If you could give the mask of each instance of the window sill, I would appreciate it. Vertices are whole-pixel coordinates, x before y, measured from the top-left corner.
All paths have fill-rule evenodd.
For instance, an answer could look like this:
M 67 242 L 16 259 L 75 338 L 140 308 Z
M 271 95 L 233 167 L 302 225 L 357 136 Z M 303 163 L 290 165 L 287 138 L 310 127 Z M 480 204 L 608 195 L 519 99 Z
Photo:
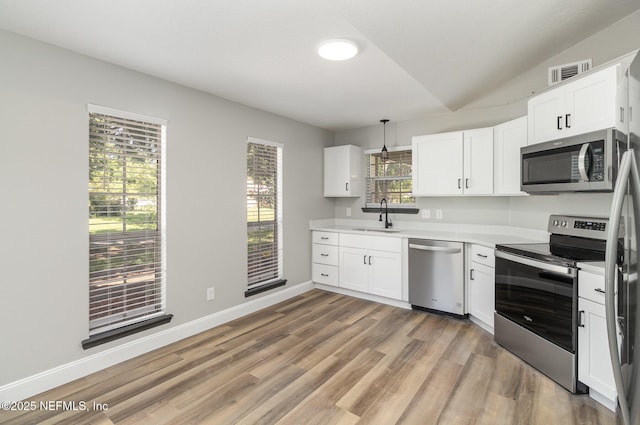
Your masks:
M 393 208 L 391 207 L 383 211 L 388 211 L 389 213 L 402 214 L 418 214 L 420 208 L 409 208 L 403 207 Z M 380 213 L 380 207 L 362 207 L 362 211 L 366 213 Z
M 172 314 L 165 314 L 165 315 L 153 318 L 114 329 L 92 335 L 87 339 L 81 342 L 83 349 L 87 349 L 130 335 L 165 324 L 170 322 L 173 316 Z
M 245 293 L 245 297 L 249 297 L 266 291 L 272 289 L 285 285 L 287 281 L 286 279 L 280 279 L 278 280 L 261 285 L 248 289 Z

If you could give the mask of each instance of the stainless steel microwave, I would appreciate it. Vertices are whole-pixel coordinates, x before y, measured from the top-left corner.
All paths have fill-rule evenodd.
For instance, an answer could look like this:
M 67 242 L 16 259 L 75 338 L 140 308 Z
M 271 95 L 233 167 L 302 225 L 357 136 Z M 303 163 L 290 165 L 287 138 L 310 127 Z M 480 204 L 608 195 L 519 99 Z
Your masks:
M 521 148 L 521 191 L 532 193 L 584 192 L 588 191 L 605 192 L 613 190 L 621 157 L 626 147 L 626 136 L 615 129 L 607 129 L 566 138 L 527 146 Z

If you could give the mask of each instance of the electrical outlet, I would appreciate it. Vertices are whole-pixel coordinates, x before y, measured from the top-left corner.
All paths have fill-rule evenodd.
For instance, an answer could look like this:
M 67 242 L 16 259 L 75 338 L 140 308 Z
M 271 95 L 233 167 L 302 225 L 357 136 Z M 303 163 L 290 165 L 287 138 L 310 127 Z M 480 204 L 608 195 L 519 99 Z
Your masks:
M 436 212 L 436 219 L 443 219 L 443 210 L 439 209 L 437 209 Z
M 351 216 L 351 209 L 352 208 L 348 207 L 346 209 L 346 216 L 349 217 Z
M 211 287 L 207 288 L 207 301 L 210 301 L 214 299 L 215 295 L 214 291 L 214 287 Z
M 421 215 L 423 219 L 427 219 L 431 218 L 431 213 L 430 209 L 422 209 L 421 211 Z

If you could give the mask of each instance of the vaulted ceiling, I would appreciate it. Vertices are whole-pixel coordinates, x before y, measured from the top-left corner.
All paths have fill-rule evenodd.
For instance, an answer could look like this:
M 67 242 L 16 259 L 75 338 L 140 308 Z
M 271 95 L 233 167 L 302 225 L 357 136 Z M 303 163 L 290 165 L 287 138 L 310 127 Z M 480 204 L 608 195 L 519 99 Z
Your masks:
M 0 0 L 0 28 L 258 108 L 331 130 L 375 125 L 380 118 L 391 118 L 396 121 L 438 114 L 459 109 L 485 95 L 520 74 L 639 9 L 639 0 L 233 0 L 63 0 Z M 317 44 L 329 38 L 348 38 L 360 46 L 360 54 L 353 59 L 343 62 L 324 61 L 316 53 Z

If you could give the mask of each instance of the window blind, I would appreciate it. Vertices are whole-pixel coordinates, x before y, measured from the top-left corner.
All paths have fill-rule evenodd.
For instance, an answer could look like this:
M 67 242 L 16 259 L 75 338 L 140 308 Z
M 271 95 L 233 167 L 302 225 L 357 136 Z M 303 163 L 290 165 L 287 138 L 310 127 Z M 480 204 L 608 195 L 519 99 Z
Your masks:
M 377 206 L 384 197 L 390 205 L 398 206 L 409 205 L 414 206 L 415 200 L 412 194 L 412 150 L 409 148 L 394 149 L 396 150 L 389 149 L 387 161 L 382 160 L 381 151 L 369 152 L 366 156 L 367 165 L 366 168 L 366 202 L 368 206 Z
M 247 189 L 246 198 L 247 202 L 248 272 L 248 288 L 268 283 L 281 278 L 283 266 L 282 253 L 282 146 L 275 144 L 250 138 L 247 145 Z
M 162 155 L 165 126 L 157 122 L 148 122 L 135 118 L 97 112 L 90 108 L 89 119 L 89 239 L 90 243 L 89 310 L 89 333 L 101 332 L 135 323 L 164 313 L 163 279 L 164 269 L 162 222 Z

